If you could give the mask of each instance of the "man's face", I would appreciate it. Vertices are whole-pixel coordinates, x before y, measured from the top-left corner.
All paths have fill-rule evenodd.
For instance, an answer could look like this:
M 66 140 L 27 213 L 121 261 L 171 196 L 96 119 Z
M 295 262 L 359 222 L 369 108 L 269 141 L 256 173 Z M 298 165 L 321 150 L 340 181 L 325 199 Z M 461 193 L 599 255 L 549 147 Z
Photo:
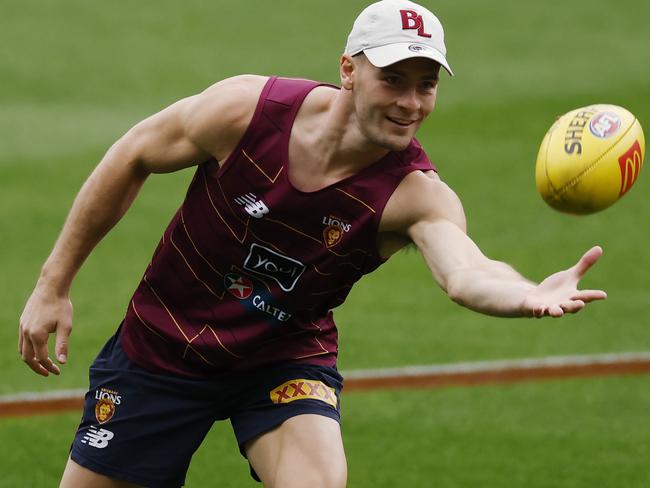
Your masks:
M 364 56 L 358 56 L 352 59 L 356 70 L 353 87 L 355 111 L 361 132 L 371 143 L 390 150 L 402 150 L 407 147 L 423 121 L 433 109 L 435 104 L 440 64 L 425 58 L 411 58 L 383 68 L 374 67 Z

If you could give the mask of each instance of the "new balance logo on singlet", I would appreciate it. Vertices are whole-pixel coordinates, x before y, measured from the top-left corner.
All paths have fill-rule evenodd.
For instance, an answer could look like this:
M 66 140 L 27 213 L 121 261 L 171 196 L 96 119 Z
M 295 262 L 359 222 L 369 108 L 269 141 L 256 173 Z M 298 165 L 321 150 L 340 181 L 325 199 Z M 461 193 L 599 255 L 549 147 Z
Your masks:
M 80 443 L 87 444 L 92 447 L 102 449 L 108 446 L 109 441 L 114 438 L 114 433 L 105 429 L 97 429 L 93 427 L 89 427 L 89 431 L 85 434 Z
M 269 212 L 269 209 L 261 199 L 258 200 L 256 196 L 250 192 L 235 199 L 236 203 L 244 207 L 244 209 L 250 216 L 258 219 L 262 217 Z

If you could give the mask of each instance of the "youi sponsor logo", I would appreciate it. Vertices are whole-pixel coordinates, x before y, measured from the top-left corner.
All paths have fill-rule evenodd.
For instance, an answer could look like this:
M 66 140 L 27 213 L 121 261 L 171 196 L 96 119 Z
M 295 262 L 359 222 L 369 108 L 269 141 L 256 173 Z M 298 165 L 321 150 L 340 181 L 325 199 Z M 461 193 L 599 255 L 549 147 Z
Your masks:
M 276 252 L 263 246 L 253 243 L 243 265 L 244 269 L 259 275 L 270 278 L 279 284 L 280 287 L 283 291 L 288 292 L 293 290 L 300 277 L 306 268 L 304 264 L 297 260 Z

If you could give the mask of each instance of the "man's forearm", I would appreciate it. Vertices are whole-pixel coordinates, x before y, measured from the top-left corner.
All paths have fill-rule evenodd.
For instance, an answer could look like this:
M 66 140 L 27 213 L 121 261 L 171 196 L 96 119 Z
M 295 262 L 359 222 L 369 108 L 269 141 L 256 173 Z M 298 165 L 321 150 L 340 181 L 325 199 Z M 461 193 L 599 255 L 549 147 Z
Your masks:
M 103 237 L 122 217 L 133 201 L 148 175 L 135 164 L 124 163 L 124 151 L 120 149 L 118 143 L 110 149 L 104 158 L 84 184 L 74 202 L 60 234 L 51 253 L 43 266 L 38 284 L 46 285 L 59 294 L 63 295 L 67 294 L 75 275 L 92 250 Z
M 535 289 L 536 284 L 526 279 L 505 263 L 494 261 L 490 261 L 485 267 L 464 269 L 455 271 L 449 278 L 447 288 L 448 295 L 455 302 L 475 311 L 490 315 L 509 317 L 526 316 L 531 315 L 524 306 L 525 298 Z

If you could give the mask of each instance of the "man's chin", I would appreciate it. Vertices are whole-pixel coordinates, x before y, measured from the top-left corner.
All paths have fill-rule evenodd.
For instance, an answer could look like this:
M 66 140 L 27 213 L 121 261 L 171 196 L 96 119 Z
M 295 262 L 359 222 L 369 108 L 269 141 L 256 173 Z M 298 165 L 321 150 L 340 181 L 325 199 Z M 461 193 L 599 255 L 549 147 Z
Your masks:
M 391 151 L 402 151 L 406 149 L 412 141 L 412 137 L 400 137 L 398 138 L 390 138 L 385 140 L 383 146 Z
M 402 151 L 406 149 L 412 141 L 414 134 L 397 134 L 387 131 L 383 131 L 376 134 L 370 135 L 368 138 L 371 143 L 378 147 L 391 151 Z

